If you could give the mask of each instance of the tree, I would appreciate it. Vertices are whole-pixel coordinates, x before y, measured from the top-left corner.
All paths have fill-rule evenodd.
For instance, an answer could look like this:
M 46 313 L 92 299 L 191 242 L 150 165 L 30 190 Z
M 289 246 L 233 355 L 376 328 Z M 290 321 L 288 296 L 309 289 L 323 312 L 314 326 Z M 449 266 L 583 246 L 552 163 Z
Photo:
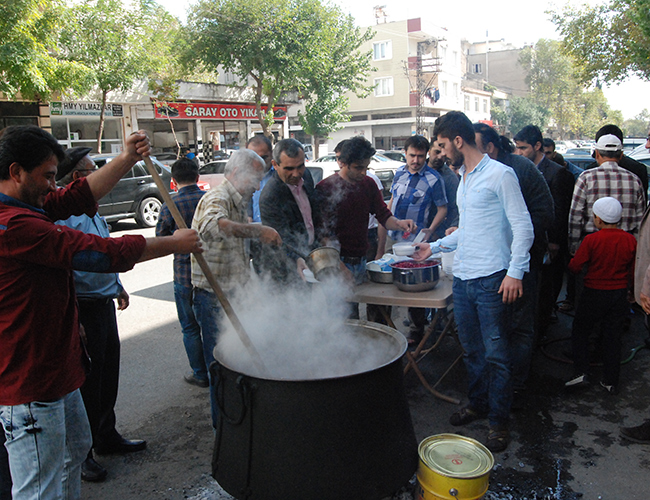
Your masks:
M 147 75 L 155 67 L 156 42 L 155 31 L 168 28 L 159 26 L 157 22 L 159 11 L 156 3 L 144 1 L 127 10 L 120 0 L 86 0 L 71 9 L 71 22 L 67 23 L 61 35 L 63 45 L 66 49 L 63 55 L 67 60 L 79 62 L 91 69 L 95 83 L 101 94 L 101 110 L 98 137 L 97 149 L 101 154 L 101 142 L 104 124 L 104 111 L 108 93 L 117 90 L 128 91 L 136 79 Z
M 546 129 L 550 114 L 549 110 L 541 106 L 532 97 L 514 97 L 511 101 L 508 109 L 509 125 L 510 130 L 514 135 L 525 126 L 530 124 L 538 126 L 542 130 Z
M 560 13 L 550 12 L 552 20 L 557 26 L 564 39 L 563 44 L 567 52 L 575 58 L 581 68 L 581 76 L 584 81 L 618 82 L 634 74 L 650 81 L 650 0 L 611 0 L 601 5 L 591 6 L 567 7 Z
M 244 81 L 252 80 L 258 117 L 265 135 L 271 137 L 270 127 L 274 121 L 273 107 L 284 92 L 297 90 L 306 98 L 308 107 L 324 98 L 327 102 L 308 112 L 308 121 L 319 119 L 318 133 L 327 129 L 332 120 L 322 113 L 327 110 L 339 110 L 343 101 L 335 95 L 349 90 L 363 92 L 362 75 L 369 67 L 369 54 L 361 54 L 357 49 L 367 38 L 368 34 L 362 34 L 354 26 L 351 18 L 343 15 L 338 7 L 321 4 L 319 0 L 278 0 L 274 2 L 260 2 L 256 0 L 201 0 L 193 8 L 189 17 L 187 32 L 193 57 L 188 59 L 189 63 L 197 62 L 209 71 L 216 71 L 219 67 L 235 73 Z
M 74 90 L 81 92 L 89 89 L 92 82 L 91 74 L 85 67 L 74 61 L 63 61 L 58 59 L 57 36 L 62 24 L 62 17 L 65 12 L 64 7 L 53 0 L 12 0 L 0 3 L 0 91 L 12 98 L 20 94 L 23 98 L 41 100 L 47 99 L 52 92 Z
M 581 76 L 581 69 L 577 67 L 573 58 L 562 51 L 561 43 L 557 41 L 541 39 L 532 47 L 525 48 L 520 55 L 520 64 L 528 72 L 526 82 L 530 85 L 532 102 L 541 108 L 547 110 L 549 122 L 560 138 L 574 138 L 593 137 L 597 129 L 606 123 L 619 123 L 623 120 L 621 113 L 612 111 L 600 88 L 596 88 L 589 90 L 585 89 L 584 80 Z
M 340 128 L 340 123 L 350 120 L 345 111 L 349 103 L 344 93 L 351 92 L 362 98 L 367 96 L 373 87 L 365 85 L 366 75 L 371 71 L 370 52 L 361 53 L 358 48 L 373 37 L 371 29 L 362 34 L 360 29 L 355 27 L 353 18 L 342 14 L 338 7 L 323 6 L 318 0 L 314 0 L 308 3 L 302 4 L 302 8 L 307 10 L 307 18 L 312 26 L 310 45 L 321 48 L 321 53 L 305 61 L 301 68 L 299 93 L 305 102 L 306 113 L 299 113 L 299 119 L 304 131 L 314 137 L 314 158 L 318 157 L 319 139 Z
M 641 137 L 646 136 L 650 127 L 650 111 L 649 113 L 646 107 L 632 119 L 625 120 L 622 127 L 625 134 L 632 137 Z
M 350 116 L 343 112 L 347 107 L 347 99 L 343 96 L 324 96 L 320 93 L 309 97 L 305 109 L 305 113 L 298 111 L 299 121 L 305 133 L 314 137 L 313 151 L 313 158 L 319 158 L 319 137 L 326 137 L 332 132 L 337 130 L 341 127 L 340 123 L 348 121 Z

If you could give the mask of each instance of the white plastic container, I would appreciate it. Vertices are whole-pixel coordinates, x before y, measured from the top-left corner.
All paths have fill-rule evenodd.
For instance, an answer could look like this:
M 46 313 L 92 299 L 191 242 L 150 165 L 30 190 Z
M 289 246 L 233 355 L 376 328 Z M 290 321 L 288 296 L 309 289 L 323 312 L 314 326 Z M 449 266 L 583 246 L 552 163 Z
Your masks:
M 453 273 L 453 263 L 455 256 L 455 251 L 450 252 L 442 252 L 441 257 L 441 262 L 442 268 L 446 275 L 451 276 Z
M 409 241 L 408 243 L 397 243 L 393 245 L 392 250 L 395 255 L 400 256 L 410 256 L 416 251 L 416 247 L 413 246 Z

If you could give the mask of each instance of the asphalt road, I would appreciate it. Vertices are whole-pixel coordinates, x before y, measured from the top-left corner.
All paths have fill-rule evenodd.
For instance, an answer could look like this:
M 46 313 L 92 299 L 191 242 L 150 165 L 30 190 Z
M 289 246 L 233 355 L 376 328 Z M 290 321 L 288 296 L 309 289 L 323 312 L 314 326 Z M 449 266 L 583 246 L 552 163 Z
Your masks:
M 487 499 L 525 499 L 648 500 L 647 483 L 650 471 L 650 446 L 627 443 L 617 435 L 620 425 L 637 425 L 650 416 L 650 374 L 647 369 L 650 350 L 641 348 L 622 368 L 620 393 L 613 397 L 597 386 L 576 394 L 565 393 L 562 383 L 572 372 L 562 353 L 570 348 L 565 338 L 570 334 L 571 316 L 560 314 L 559 321 L 551 330 L 544 351 L 536 351 L 526 407 L 512 414 L 512 443 L 505 453 L 496 454 Z M 128 456 L 98 457 L 99 461 L 109 469 L 109 477 L 104 483 L 83 485 L 83 498 L 97 500 L 127 500 L 182 499 L 209 500 L 230 498 L 210 476 L 213 433 L 209 424 L 208 391 L 187 385 L 183 380 L 187 365 L 173 300 L 171 256 L 136 265 L 136 269 L 121 276 L 131 299 L 130 308 L 118 314 L 122 348 L 121 387 L 116 409 L 118 428 L 126 437 L 148 439 L 148 450 Z M 486 421 L 478 421 L 461 428 L 450 427 L 448 419 L 457 406 L 436 399 L 422 387 L 412 372 L 404 378 L 418 441 L 435 434 L 453 432 L 483 440 L 487 432 Z M 451 337 L 422 364 L 426 377 L 439 376 L 443 366 L 457 355 L 458 347 Z M 648 337 L 639 312 L 632 316 L 632 325 L 624 340 L 624 358 Z M 462 364 L 453 369 L 438 389 L 461 399 L 465 393 L 465 373 Z M 153 236 L 153 229 L 139 230 L 126 221 L 118 224 L 112 236 L 119 236 L 124 231 Z M 393 498 L 409 500 L 413 497 L 408 488 Z M 402 322 L 404 311 L 398 310 L 397 328 L 407 331 Z

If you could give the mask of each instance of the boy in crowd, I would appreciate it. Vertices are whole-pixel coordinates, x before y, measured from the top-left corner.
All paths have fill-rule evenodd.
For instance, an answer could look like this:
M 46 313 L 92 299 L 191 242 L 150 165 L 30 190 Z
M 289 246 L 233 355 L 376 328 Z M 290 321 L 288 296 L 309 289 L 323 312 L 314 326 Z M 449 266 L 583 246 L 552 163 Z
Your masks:
M 568 387 L 577 387 L 587 385 L 589 381 L 588 336 L 597 323 L 601 323 L 603 360 L 603 377 L 600 383 L 608 392 L 615 393 L 619 381 L 621 342 L 625 316 L 628 310 L 628 290 L 631 288 L 636 248 L 636 239 L 630 234 L 617 227 L 622 215 L 622 206 L 619 201 L 612 197 L 604 197 L 595 201 L 592 208 L 594 223 L 598 231 L 586 236 L 569 264 L 569 270 L 576 275 L 587 264 L 588 268 L 584 280 L 584 289 L 576 311 L 572 334 L 572 344 L 575 376 L 564 385 Z

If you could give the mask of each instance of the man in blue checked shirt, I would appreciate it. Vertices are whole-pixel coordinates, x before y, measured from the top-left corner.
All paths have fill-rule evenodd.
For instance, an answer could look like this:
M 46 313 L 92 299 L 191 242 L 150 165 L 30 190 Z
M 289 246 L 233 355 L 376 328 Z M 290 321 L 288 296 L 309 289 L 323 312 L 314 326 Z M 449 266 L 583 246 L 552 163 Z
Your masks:
M 431 244 L 420 243 L 414 256 L 415 260 L 423 260 L 436 251 L 456 251 L 453 267 L 454 280 L 453 287 L 454 310 L 459 339 L 465 352 L 464 360 L 467 371 L 469 404 L 450 417 L 450 425 L 462 425 L 487 417 L 489 421 L 489 430 L 486 445 L 492 452 L 501 452 L 507 448 L 509 440 L 508 422 L 512 399 L 512 378 L 509 348 L 508 306 L 522 296 L 522 278 L 529 268 L 529 251 L 534 238 L 533 227 L 514 170 L 481 153 L 477 147 L 472 123 L 462 112 L 451 111 L 436 120 L 433 134 L 442 151 L 454 166 L 460 166 L 461 179 L 457 194 L 457 202 L 460 216 L 458 229 L 447 236 Z
M 418 228 L 411 233 L 406 235 L 403 231 L 389 231 L 388 235 L 393 242 L 413 241 L 420 229 L 427 232 L 426 242 L 445 219 L 447 214 L 447 200 L 444 183 L 439 173 L 434 170 L 426 164 L 426 160 L 430 145 L 428 140 L 424 136 L 416 135 L 408 138 L 405 144 L 405 155 L 408 163 L 397 170 L 391 187 L 391 198 L 387 205 L 398 219 L 412 219 Z M 426 322 L 426 310 L 422 308 L 409 308 L 409 317 L 411 321 L 410 338 L 417 342 L 421 340 Z M 385 251 L 386 241 L 386 230 L 382 225 L 379 229 L 379 247 L 382 256 Z

